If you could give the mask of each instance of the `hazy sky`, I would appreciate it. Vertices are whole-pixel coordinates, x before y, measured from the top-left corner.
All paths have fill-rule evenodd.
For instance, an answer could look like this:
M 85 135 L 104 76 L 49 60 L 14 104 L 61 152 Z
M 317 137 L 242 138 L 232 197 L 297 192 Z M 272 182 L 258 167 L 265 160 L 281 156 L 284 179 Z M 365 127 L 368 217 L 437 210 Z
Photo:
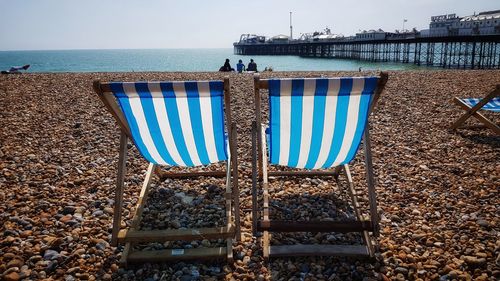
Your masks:
M 231 48 L 233 42 L 237 41 L 242 33 L 251 33 L 269 36 L 280 34 L 289 34 L 289 11 L 293 12 L 294 38 L 299 37 L 301 33 L 320 31 L 327 26 L 336 34 L 352 35 L 360 30 L 381 28 L 389 32 L 402 28 L 403 19 L 407 19 L 405 28 L 426 29 L 432 15 L 455 13 L 460 16 L 470 15 L 476 12 L 500 9 L 500 0 L 385 0 L 381 1 L 365 0 L 337 1 L 329 0 L 245 0 L 181 0 L 177 1 L 159 0 L 86 0 L 82 1 L 70 0 L 0 0 L 0 50 L 101 49 L 158 48 Z

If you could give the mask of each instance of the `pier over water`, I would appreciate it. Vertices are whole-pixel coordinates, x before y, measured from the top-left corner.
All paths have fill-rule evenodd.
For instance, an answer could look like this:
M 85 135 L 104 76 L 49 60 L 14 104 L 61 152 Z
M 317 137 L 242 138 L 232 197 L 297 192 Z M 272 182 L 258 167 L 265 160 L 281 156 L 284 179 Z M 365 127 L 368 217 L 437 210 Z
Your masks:
M 268 39 L 262 36 L 243 34 L 238 42 L 234 43 L 234 54 L 239 55 L 292 55 L 304 57 L 348 59 L 376 62 L 392 62 L 411 63 L 417 65 L 433 66 L 447 68 L 480 69 L 491 69 L 500 68 L 500 10 L 495 10 L 462 17 L 452 14 L 432 16 L 428 29 L 418 31 L 414 28 L 410 31 L 404 29 L 404 19 L 402 31 L 386 32 L 380 29 L 360 32 L 354 36 L 346 37 L 340 34 L 331 34 L 331 30 L 327 27 L 324 32 L 318 32 L 302 34 L 299 39 L 293 40 L 292 36 L 278 35 Z M 292 25 L 290 19 L 290 27 L 292 32 Z
M 482 35 L 478 36 L 448 36 L 432 37 L 388 38 L 368 40 L 346 39 L 338 39 L 319 41 L 305 41 L 297 40 L 286 42 L 240 42 L 234 43 L 234 53 L 238 55 L 293 55 L 305 57 L 350 59 L 377 62 L 392 62 L 411 63 L 417 65 L 435 66 L 445 68 L 484 69 L 491 69 L 500 68 L 500 35 Z

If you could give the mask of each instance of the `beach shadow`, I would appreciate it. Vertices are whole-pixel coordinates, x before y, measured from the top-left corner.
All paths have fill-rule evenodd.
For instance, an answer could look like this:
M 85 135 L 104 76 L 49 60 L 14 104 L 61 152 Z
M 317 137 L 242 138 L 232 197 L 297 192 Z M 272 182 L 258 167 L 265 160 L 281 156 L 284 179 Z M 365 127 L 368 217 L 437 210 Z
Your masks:
M 374 278 L 373 271 L 375 259 L 364 258 L 342 257 L 332 257 L 318 256 L 316 257 L 304 257 L 282 258 L 272 258 L 268 265 L 270 280 L 366 280 L 366 278 Z
M 301 179 L 285 178 L 270 181 L 270 219 L 281 220 L 298 220 L 303 221 L 307 220 L 338 221 L 353 221 L 357 219 L 347 191 L 339 187 L 332 178 L 328 178 L 329 183 L 318 182 L 318 178 Z M 343 280 L 362 280 L 366 277 L 373 277 L 373 273 L 367 268 L 373 268 L 375 258 L 363 257 L 309 256 L 311 257 L 278 257 L 270 258 L 266 265 L 272 280 L 308 280 L 317 278 L 327 280 L 338 279 Z M 303 244 L 358 245 L 364 243 L 361 233 L 309 232 L 300 232 L 292 233 L 272 232 L 270 245 Z M 287 180 L 286 188 L 280 184 Z M 262 250 L 255 254 L 262 255 Z
M 307 191 L 300 194 L 286 194 L 273 199 L 273 192 L 270 192 L 270 220 L 295 221 L 322 221 L 351 222 L 356 221 L 356 215 L 354 209 L 351 205 L 347 195 L 334 193 L 333 189 L 321 194 L 307 194 Z M 363 242 L 361 234 L 357 233 L 317 232 L 273 232 L 271 236 L 271 245 L 280 245 L 295 244 L 299 243 L 304 244 L 359 244 Z
M 221 227 L 227 225 L 225 206 L 225 178 L 215 177 L 163 178 L 159 175 L 155 175 L 145 202 L 138 229 L 143 230 L 158 230 L 191 229 Z M 147 261 L 123 264 L 118 264 L 119 252 L 123 255 L 124 245 L 122 244 L 114 250 L 116 255 L 109 258 L 108 267 L 112 264 L 118 265 L 116 274 L 112 278 L 129 278 L 135 280 L 144 280 L 148 279 L 161 280 L 199 280 L 200 276 L 209 276 L 219 279 L 225 275 L 224 266 L 229 265 L 224 257 L 214 258 L 210 260 L 198 259 L 163 261 Z M 226 247 L 226 240 L 221 238 L 210 238 L 206 239 L 201 236 L 195 240 L 171 240 L 164 242 L 134 242 L 131 251 L 169 251 L 175 249 L 207 248 Z M 127 215 L 125 221 L 128 226 L 132 224 L 131 215 Z M 211 166 L 205 169 L 201 168 L 195 171 L 209 172 L 209 168 L 221 168 Z M 132 207 L 137 203 L 130 199 L 127 206 Z M 169 172 L 178 172 L 183 170 L 179 169 L 170 169 Z M 139 185 L 141 181 L 137 180 L 133 185 Z
M 486 130 L 484 129 L 480 131 L 468 132 L 458 132 L 459 135 L 463 138 L 479 144 L 489 145 L 493 148 L 500 148 L 500 136 L 489 135 L 485 135 L 484 133 L 480 132 Z

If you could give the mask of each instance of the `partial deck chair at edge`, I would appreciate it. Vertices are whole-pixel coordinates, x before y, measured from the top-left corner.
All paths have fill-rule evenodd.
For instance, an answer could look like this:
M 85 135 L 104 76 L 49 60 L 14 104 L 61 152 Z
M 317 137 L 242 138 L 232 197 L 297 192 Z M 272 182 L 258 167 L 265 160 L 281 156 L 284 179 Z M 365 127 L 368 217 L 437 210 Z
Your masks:
M 377 235 L 379 231 L 377 207 L 369 139 L 368 118 L 385 86 L 388 76 L 385 72 L 378 77 L 277 79 L 260 80 L 258 74 L 254 78 L 256 114 L 256 120 L 253 125 L 252 145 L 253 149 L 253 204 L 252 208 L 254 235 L 261 235 L 264 259 L 275 256 L 362 256 L 373 257 L 375 248 L 370 233 Z M 270 219 L 270 207 L 269 180 L 271 176 L 278 180 L 284 177 L 333 177 L 340 187 L 347 188 L 357 220 L 347 221 L 306 221 L 274 220 Z M 364 245 L 297 244 L 270 246 L 270 232 L 331 232 L 342 233 L 357 232 L 362 234 Z M 355 156 L 363 138 L 367 185 L 367 189 L 369 215 L 363 214 L 360 208 L 359 194 L 354 185 L 348 164 Z M 269 127 L 261 122 L 261 89 L 269 89 Z M 270 164 L 288 167 L 284 169 L 276 166 L 274 171 L 268 171 L 268 155 Z M 344 185 L 340 179 L 341 174 L 346 181 Z M 263 196 L 259 196 L 258 186 Z M 266 139 L 270 142 L 267 148 Z
M 498 135 L 500 135 L 500 126 L 487 118 L 483 114 L 479 113 L 480 108 L 481 109 L 494 112 L 500 112 L 500 84 L 497 84 L 495 89 L 483 98 L 482 99 L 476 98 L 461 98 L 455 97 L 454 102 L 461 107 L 467 111 L 460 118 L 451 125 L 451 129 L 455 130 L 461 127 L 466 120 L 470 117 L 473 116 L 487 127 L 491 129 Z
M 112 232 L 112 245 L 126 243 L 121 260 L 122 264 L 137 262 L 159 262 L 173 260 L 216 258 L 221 257 L 232 261 L 232 240 L 240 238 L 239 197 L 236 146 L 236 127 L 231 118 L 229 80 L 222 81 L 152 82 L 118 82 L 102 83 L 94 81 L 94 89 L 116 120 L 121 130 L 119 158 Z M 227 225 L 220 227 L 191 229 L 139 230 L 142 213 L 154 172 L 170 178 L 189 178 L 201 176 L 218 177 L 226 177 L 225 204 Z M 127 144 L 130 137 L 142 156 L 150 162 L 140 194 L 130 228 L 120 230 L 122 209 L 122 203 L 127 153 Z M 226 239 L 227 244 L 223 247 L 159 250 L 153 251 L 133 251 L 133 244 L 138 243 L 176 241 L 190 241 L 204 239 Z M 171 172 L 161 171 L 158 166 L 175 166 L 188 167 L 205 165 L 226 160 L 226 171 L 211 171 Z M 227 134 L 224 124 L 229 124 Z

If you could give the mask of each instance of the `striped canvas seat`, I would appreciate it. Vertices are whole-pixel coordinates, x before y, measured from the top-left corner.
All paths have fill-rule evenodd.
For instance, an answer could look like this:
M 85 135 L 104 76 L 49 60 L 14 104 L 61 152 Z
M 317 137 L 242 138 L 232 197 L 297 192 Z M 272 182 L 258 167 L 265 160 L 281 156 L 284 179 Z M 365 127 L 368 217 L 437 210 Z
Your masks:
M 377 87 L 378 77 L 361 77 L 357 78 L 301 79 L 291 79 L 269 80 L 270 123 L 269 132 L 269 145 L 270 163 L 289 167 L 310 169 L 327 168 L 349 163 L 353 159 L 360 144 L 367 121 L 372 97 Z
M 481 109 L 495 112 L 500 112 L 500 97 L 497 97 L 492 99 L 481 108 Z M 473 107 L 481 101 L 483 99 L 477 98 L 462 98 L 461 100 L 466 104 L 472 108 Z
M 228 159 L 224 126 L 224 111 L 223 107 L 224 85 L 223 81 L 198 81 L 194 82 L 110 82 L 110 87 L 120 106 L 129 126 L 132 138 L 142 156 L 152 163 L 156 164 L 178 166 L 194 166 L 210 164 Z

